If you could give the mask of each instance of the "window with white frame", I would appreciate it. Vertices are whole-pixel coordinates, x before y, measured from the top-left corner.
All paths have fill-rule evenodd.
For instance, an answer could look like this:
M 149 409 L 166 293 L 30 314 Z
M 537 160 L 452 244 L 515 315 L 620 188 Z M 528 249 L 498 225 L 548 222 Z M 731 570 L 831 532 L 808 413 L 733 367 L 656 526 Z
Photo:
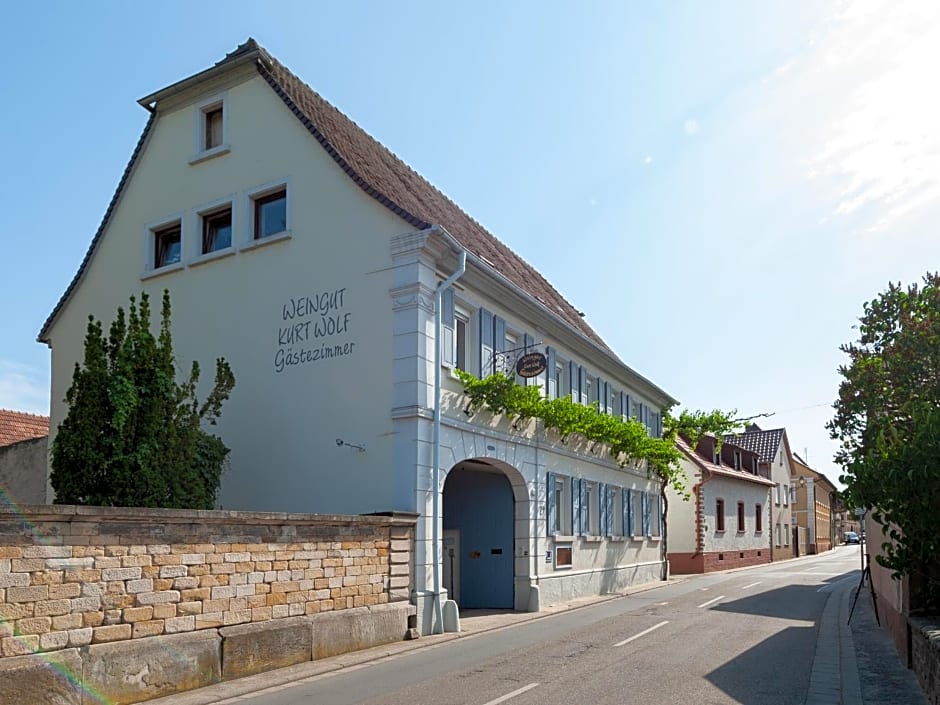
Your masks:
M 584 374 L 584 381 L 585 387 L 582 391 L 582 397 L 586 400 L 586 404 L 590 405 L 597 401 L 597 388 L 596 379 L 588 374 Z
M 561 398 L 565 394 L 563 390 L 565 390 L 568 383 L 567 378 L 567 361 L 560 360 L 556 360 L 555 369 L 553 373 L 555 381 L 555 398 Z
M 784 545 L 789 547 L 790 543 L 790 528 L 789 524 L 784 524 L 783 534 L 784 536 Z
M 470 317 L 470 313 L 459 308 L 455 312 L 455 364 L 456 368 L 464 371 L 468 371 L 468 329 Z
M 227 96 L 223 94 L 198 103 L 195 108 L 196 123 L 195 128 L 195 155 L 189 162 L 195 163 L 211 157 L 223 154 L 229 151 L 228 138 L 228 111 Z
M 649 493 L 648 498 L 650 509 L 650 535 L 653 537 L 660 537 L 661 533 L 661 496 L 657 493 Z
M 781 544 L 781 525 L 776 523 L 775 528 L 775 544 L 778 548 Z
M 788 484 L 784 484 L 783 489 L 783 505 L 788 507 L 789 503 L 790 489 Z
M 553 473 L 548 473 L 548 484 L 546 490 L 547 516 L 548 520 L 547 527 L 549 534 L 559 534 L 569 536 L 573 534 L 572 523 L 572 499 L 570 494 L 571 488 L 571 478 Z
M 781 503 L 781 488 L 780 484 L 775 484 L 775 504 L 779 506 Z
M 610 487 L 611 497 L 611 503 L 610 503 L 612 515 L 610 522 L 612 536 L 622 536 L 625 534 L 623 522 L 623 504 L 624 492 L 622 488 L 618 487 Z
M 586 514 L 587 520 L 586 533 L 592 536 L 596 536 L 600 535 L 600 504 L 598 483 L 594 482 L 587 482 L 585 496 L 587 504 Z
M 632 494 L 633 505 L 632 510 L 632 520 L 631 535 L 635 537 L 642 537 L 644 534 L 643 525 L 644 505 L 644 493 L 639 491 L 634 491 Z

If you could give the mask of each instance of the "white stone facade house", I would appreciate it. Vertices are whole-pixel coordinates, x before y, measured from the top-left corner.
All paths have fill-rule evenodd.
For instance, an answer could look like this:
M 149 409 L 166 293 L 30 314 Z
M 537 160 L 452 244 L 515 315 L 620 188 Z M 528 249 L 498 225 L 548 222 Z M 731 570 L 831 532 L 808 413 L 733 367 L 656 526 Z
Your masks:
M 791 482 L 794 464 L 785 428 L 763 430 L 755 424 L 750 424 L 743 433 L 726 436 L 724 440 L 757 453 L 762 473 L 774 482 L 771 505 L 772 523 L 772 533 L 770 537 L 772 560 L 779 560 L 793 557 L 796 553 L 796 547 L 793 540 L 793 534 L 796 523 L 793 516 L 792 507 L 795 493 Z
M 150 118 L 81 267 L 38 336 L 52 348 L 52 432 L 68 412 L 62 401 L 81 350 L 89 313 L 108 323 L 130 295 L 144 290 L 156 301 L 165 288 L 171 292 L 173 339 L 180 366 L 226 357 L 238 381 L 216 428 L 232 452 L 219 499 L 223 508 L 318 513 L 416 512 L 419 516 L 412 589 L 423 633 L 442 628 L 448 594 L 462 607 L 501 607 L 535 610 L 552 600 L 610 591 L 660 577 L 659 496 L 642 468 L 622 468 L 598 448 L 547 433 L 535 421 L 518 426 L 483 411 L 468 416 L 456 367 L 481 375 L 511 366 L 520 352 L 537 350 L 546 356 L 549 369 L 530 381 L 550 396 L 567 395 L 612 414 L 639 417 L 653 434 L 660 432 L 660 410 L 675 400 L 625 364 L 540 274 L 250 39 L 218 64 L 140 100 Z M 436 310 L 441 312 L 441 365 L 436 365 Z M 441 309 L 435 308 L 439 284 L 457 273 L 451 286 L 441 290 Z M 440 410 L 440 445 L 435 444 L 435 408 Z M 438 473 L 431 467 L 439 447 Z
M 762 475 L 757 454 L 725 441 L 719 449 L 714 436 L 706 435 L 699 440 L 694 449 L 681 437 L 676 442 L 682 454 L 681 464 L 690 498 L 686 499 L 671 487 L 667 488 L 670 572 L 678 574 L 702 573 L 767 563 L 772 559 L 768 539 L 771 530 L 770 497 L 774 482 Z

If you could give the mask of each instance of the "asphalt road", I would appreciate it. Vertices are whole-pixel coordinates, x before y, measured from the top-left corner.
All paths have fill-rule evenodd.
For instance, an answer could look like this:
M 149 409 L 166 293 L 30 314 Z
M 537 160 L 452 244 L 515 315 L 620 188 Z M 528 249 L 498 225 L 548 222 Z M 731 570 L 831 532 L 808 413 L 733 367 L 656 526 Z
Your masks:
M 242 705 L 500 705 L 569 705 L 574 702 L 595 705 L 803 705 L 815 656 L 819 618 L 831 591 L 858 583 L 858 548 L 841 547 L 824 556 L 734 572 L 695 577 L 640 593 L 498 630 L 446 642 L 225 701 Z

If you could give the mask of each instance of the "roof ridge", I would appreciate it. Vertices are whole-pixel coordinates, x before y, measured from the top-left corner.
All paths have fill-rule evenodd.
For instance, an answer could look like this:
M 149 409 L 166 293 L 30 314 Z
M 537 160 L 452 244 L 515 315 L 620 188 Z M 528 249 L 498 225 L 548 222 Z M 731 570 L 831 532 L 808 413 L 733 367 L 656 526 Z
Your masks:
M 34 414 L 30 412 L 26 412 L 10 409 L 0 408 L 0 414 L 4 413 L 13 414 L 44 420 L 48 421 L 50 417 L 47 415 L 38 414 Z

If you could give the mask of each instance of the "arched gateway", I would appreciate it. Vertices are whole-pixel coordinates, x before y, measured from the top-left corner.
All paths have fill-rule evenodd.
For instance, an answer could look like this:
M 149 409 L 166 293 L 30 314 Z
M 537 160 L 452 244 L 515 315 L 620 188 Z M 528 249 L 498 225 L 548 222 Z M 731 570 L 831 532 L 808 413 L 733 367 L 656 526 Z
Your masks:
M 461 609 L 494 608 L 511 609 L 529 599 L 527 595 L 516 596 L 516 583 L 528 590 L 529 543 L 528 516 L 529 498 L 525 482 L 518 470 L 500 461 L 489 458 L 475 458 L 459 462 L 448 472 L 443 489 L 443 584 Z

